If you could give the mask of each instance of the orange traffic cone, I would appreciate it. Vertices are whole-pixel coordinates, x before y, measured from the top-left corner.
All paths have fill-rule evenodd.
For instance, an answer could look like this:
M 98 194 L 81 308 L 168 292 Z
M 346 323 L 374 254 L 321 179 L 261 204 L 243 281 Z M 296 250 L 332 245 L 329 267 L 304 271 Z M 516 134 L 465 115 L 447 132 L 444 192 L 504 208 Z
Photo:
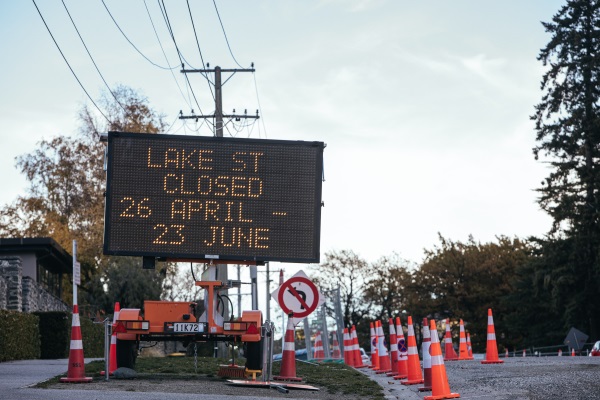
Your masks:
M 402 385 L 406 385 L 419 384 L 424 382 L 421 369 L 414 331 L 412 317 L 408 315 L 408 376 L 406 380 L 401 381 Z
M 422 334 L 423 338 L 422 345 L 423 365 L 424 385 L 418 388 L 419 391 L 432 391 L 431 370 L 431 357 L 430 352 L 431 338 L 430 329 L 428 323 L 427 318 L 423 318 L 422 326 L 423 330 Z
M 350 335 L 350 342 L 352 345 L 353 352 L 354 358 L 354 367 L 357 368 L 364 368 L 367 366 L 363 364 L 362 358 L 362 355 L 360 351 L 360 346 L 359 346 L 357 334 L 355 325 L 352 325 Z
M 295 330 L 293 322 L 293 315 L 289 314 L 284 340 L 280 372 L 280 375 L 272 377 L 274 380 L 291 381 L 302 381 L 302 378 L 296 377 L 295 352 Z
M 488 319 L 487 336 L 486 355 L 486 359 L 481 361 L 482 364 L 488 364 L 503 363 L 503 360 L 499 360 L 498 356 L 497 345 L 493 320 L 492 311 L 491 309 L 488 309 Z
M 92 381 L 92 377 L 85 377 L 85 365 L 82 339 L 78 309 L 78 305 L 74 304 L 73 309 L 72 324 L 70 345 L 69 360 L 67 376 L 60 379 L 60 382 L 75 383 L 88 383 Z
M 508 358 L 509 356 L 509 351 L 507 347 L 505 350 L 505 358 Z
M 522 353 L 522 357 L 526 357 L 526 349 L 524 349 Z
M 114 328 L 111 336 L 111 340 L 109 352 L 109 374 L 113 375 L 114 371 L 118 368 L 117 363 L 116 346 L 117 334 Z M 119 317 L 120 309 L 120 302 L 115 302 L 113 318 L 113 329 Z M 106 371 L 100 371 L 100 375 L 104 375 Z
M 386 342 L 382 326 L 381 321 L 377 320 L 376 323 L 376 328 L 378 343 L 379 370 L 377 373 L 379 374 L 386 373 L 391 371 L 391 364 Z
M 450 321 L 448 317 L 446 320 L 445 349 L 445 354 L 444 361 L 453 361 L 458 360 L 458 356 L 455 351 L 453 347 L 452 338 L 451 334 Z
M 461 360 L 469 360 L 469 356 L 468 352 L 467 341 L 466 335 L 464 327 L 464 323 L 462 319 L 460 319 L 460 334 L 459 341 L 460 339 L 459 346 L 459 355 L 458 359 Z
M 573 348 L 572 347 L 571 355 L 573 358 L 576 354 L 575 353 L 575 349 Z
M 341 357 L 341 352 L 340 350 L 337 331 L 333 331 L 332 355 L 333 360 L 334 359 L 340 359 Z
M 390 345 L 391 367 L 391 372 L 386 373 L 389 376 L 393 376 L 398 375 L 398 356 L 397 337 L 393 318 L 389 318 Z
M 424 400 L 435 400 L 442 399 L 459 398 L 461 394 L 455 393 L 451 393 L 448 381 L 440 344 L 437 334 L 437 330 L 435 320 L 430 320 L 430 329 L 433 334 L 431 336 L 431 343 L 430 347 L 431 361 L 432 391 L 432 396 L 424 396 Z
M 344 328 L 344 361 L 346 365 L 350 366 L 354 366 L 354 355 L 352 349 L 350 338 L 350 337 L 348 333 L 348 328 Z
M 467 331 L 467 342 L 468 356 L 469 356 L 468 360 L 472 360 L 474 359 L 472 351 L 472 346 L 470 338 L 470 335 Z
M 396 330 L 398 353 L 398 374 L 393 378 L 397 380 L 400 379 L 404 379 L 408 377 L 408 349 L 406 341 L 404 336 L 404 332 L 402 327 L 400 318 L 396 316 L 395 324 L 396 322 Z
M 558 356 L 562 356 L 562 349 L 559 349 L 558 352 Z
M 322 334 L 318 331 L 315 340 L 315 345 L 313 351 L 313 359 L 319 359 L 321 360 L 325 358 L 321 335 Z

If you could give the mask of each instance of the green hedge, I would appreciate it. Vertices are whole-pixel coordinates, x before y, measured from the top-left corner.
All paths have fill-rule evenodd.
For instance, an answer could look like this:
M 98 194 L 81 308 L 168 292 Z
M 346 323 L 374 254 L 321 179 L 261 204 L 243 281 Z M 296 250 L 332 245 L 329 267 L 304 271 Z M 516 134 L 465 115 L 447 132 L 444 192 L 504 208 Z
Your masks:
M 35 315 L 12 311 L 0 310 L 0 362 L 12 360 L 25 359 L 34 359 L 40 357 L 40 341 L 39 318 Z
M 56 359 L 67 358 L 69 353 L 70 340 L 71 314 L 67 312 L 62 312 L 56 311 L 54 312 L 39 312 L 33 313 L 39 317 L 39 326 L 41 337 L 41 359 Z
M 90 319 L 85 317 L 81 317 L 80 320 L 84 353 L 84 357 L 89 358 L 104 358 L 104 347 L 105 343 L 104 334 L 104 324 L 96 324 Z
M 61 359 L 69 357 L 72 316 L 71 312 L 37 312 L 32 314 L 10 311 L 0 311 L 0 362 L 10 360 L 40 358 L 45 359 Z M 97 358 L 104 358 L 104 324 L 95 324 L 88 318 L 80 316 L 80 322 L 84 352 L 84 357 Z

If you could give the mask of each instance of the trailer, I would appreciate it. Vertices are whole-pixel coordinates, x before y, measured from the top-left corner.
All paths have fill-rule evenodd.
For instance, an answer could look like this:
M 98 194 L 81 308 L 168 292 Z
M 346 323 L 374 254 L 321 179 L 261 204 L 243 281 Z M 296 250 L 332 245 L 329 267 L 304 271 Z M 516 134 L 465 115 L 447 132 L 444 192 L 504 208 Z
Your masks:
M 117 336 L 116 348 L 117 352 L 117 366 L 134 369 L 140 341 L 180 341 L 186 344 L 197 342 L 215 341 L 237 343 L 243 344 L 245 349 L 246 368 L 250 370 L 260 370 L 262 366 L 262 350 L 261 337 L 262 313 L 258 310 L 243 311 L 241 317 L 225 319 L 219 312 L 217 305 L 218 291 L 230 289 L 226 282 L 218 281 L 196 281 L 195 285 L 205 288 L 205 296 L 204 307 L 200 307 L 194 302 L 145 300 L 143 310 L 135 308 L 125 308 L 120 310 L 119 316 L 114 325 L 113 330 Z

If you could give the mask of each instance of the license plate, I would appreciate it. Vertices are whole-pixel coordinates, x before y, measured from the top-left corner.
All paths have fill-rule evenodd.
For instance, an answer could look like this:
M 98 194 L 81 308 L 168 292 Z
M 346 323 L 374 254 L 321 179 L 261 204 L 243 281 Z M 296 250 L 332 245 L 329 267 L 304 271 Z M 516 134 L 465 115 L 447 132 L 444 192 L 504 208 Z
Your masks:
M 203 324 L 199 323 L 173 323 L 173 332 L 180 333 L 201 333 L 204 331 L 203 326 Z

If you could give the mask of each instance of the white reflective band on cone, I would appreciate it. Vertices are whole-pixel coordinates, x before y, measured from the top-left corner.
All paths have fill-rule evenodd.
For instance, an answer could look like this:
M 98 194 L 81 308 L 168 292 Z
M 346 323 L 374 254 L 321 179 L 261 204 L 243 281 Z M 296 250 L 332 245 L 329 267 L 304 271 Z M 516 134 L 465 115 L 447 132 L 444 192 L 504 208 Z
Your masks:
M 283 350 L 286 351 L 295 351 L 295 346 L 293 342 L 284 342 Z
M 496 340 L 495 333 L 488 333 L 487 336 L 487 340 L 494 340 L 494 341 Z
M 493 325 L 493 316 L 488 316 L 488 325 Z
M 77 314 L 73 314 L 72 322 L 72 326 L 80 326 L 80 320 L 78 312 Z
M 82 340 L 71 340 L 70 343 L 70 349 L 73 350 L 83 350 L 83 347 Z
M 443 358 L 443 356 L 442 355 L 439 355 L 435 356 L 431 356 L 431 366 L 435 366 L 444 365 Z
M 408 355 L 418 355 L 418 351 L 417 351 L 416 347 L 410 346 L 408 349 Z

